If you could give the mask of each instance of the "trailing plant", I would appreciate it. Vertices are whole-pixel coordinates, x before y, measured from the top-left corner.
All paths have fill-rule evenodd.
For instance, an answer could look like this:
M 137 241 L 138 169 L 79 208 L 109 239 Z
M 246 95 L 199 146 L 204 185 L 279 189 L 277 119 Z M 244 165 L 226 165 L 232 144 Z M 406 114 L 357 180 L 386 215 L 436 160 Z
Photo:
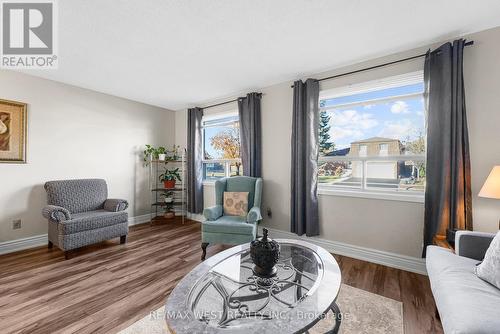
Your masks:
M 143 160 L 146 166 L 148 164 L 150 159 L 153 159 L 156 151 L 156 149 L 152 146 L 148 144 L 144 145 L 146 146 L 145 150 L 143 152 Z

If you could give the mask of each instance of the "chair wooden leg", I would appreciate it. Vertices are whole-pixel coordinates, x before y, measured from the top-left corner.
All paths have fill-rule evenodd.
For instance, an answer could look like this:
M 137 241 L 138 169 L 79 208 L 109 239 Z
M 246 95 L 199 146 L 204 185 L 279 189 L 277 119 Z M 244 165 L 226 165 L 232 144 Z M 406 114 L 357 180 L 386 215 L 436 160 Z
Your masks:
M 50 241 L 48 241 L 48 249 L 52 249 L 53 247 L 53 243 Z
M 120 244 L 124 244 L 126 243 L 127 237 L 125 234 L 124 236 L 120 236 Z
M 204 261 L 206 256 L 206 252 L 207 246 L 210 244 L 208 243 L 202 243 L 201 245 L 202 251 L 202 253 L 201 260 Z

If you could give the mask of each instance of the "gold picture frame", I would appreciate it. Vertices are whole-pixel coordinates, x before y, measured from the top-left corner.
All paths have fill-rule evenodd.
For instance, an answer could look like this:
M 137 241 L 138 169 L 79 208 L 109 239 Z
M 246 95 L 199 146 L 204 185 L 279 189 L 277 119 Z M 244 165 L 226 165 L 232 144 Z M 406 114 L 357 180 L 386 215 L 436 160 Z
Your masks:
M 0 163 L 26 163 L 27 139 L 27 104 L 25 103 L 0 99 Z

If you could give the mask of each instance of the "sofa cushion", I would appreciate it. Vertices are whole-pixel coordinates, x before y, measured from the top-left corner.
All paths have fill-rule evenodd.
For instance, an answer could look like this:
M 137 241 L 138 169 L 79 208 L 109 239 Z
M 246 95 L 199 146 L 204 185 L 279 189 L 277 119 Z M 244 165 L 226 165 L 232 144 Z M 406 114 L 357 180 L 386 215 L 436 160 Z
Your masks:
M 59 223 L 58 225 L 59 233 L 64 235 L 76 233 L 84 231 L 92 230 L 110 226 L 117 224 L 123 223 L 128 221 L 128 215 L 126 211 L 116 212 L 111 212 L 103 210 L 95 210 L 71 215 L 73 219 Z
M 481 264 L 477 266 L 476 271 L 477 276 L 482 279 L 500 289 L 500 230 L 494 238 L 486 252 L 484 259 Z
M 221 216 L 218 220 L 214 221 L 207 221 L 203 222 L 202 227 L 202 231 L 205 232 L 227 234 L 244 234 L 248 235 L 253 234 L 256 228 L 256 224 L 246 222 L 246 217 L 234 216 Z
M 455 334 L 466 333 L 484 334 L 489 333 L 498 333 L 500 322 L 499 310 L 500 306 L 500 290 L 477 277 L 474 272 L 477 260 L 459 256 L 444 248 L 433 246 L 428 246 L 427 251 L 426 265 L 434 297 L 445 333 L 451 333 Z

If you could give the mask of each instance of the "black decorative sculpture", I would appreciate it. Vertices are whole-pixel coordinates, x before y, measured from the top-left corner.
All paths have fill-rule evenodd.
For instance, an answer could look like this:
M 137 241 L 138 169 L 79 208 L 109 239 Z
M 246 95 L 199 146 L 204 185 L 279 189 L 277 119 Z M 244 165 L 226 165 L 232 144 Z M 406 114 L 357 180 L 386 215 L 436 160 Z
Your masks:
M 251 242 L 250 249 L 250 253 L 253 263 L 255 264 L 253 268 L 255 275 L 266 278 L 276 275 L 277 270 L 275 266 L 278 261 L 280 254 L 280 247 L 279 243 L 269 238 L 268 237 L 268 231 L 265 227 L 263 230 L 263 237 L 255 240 Z

